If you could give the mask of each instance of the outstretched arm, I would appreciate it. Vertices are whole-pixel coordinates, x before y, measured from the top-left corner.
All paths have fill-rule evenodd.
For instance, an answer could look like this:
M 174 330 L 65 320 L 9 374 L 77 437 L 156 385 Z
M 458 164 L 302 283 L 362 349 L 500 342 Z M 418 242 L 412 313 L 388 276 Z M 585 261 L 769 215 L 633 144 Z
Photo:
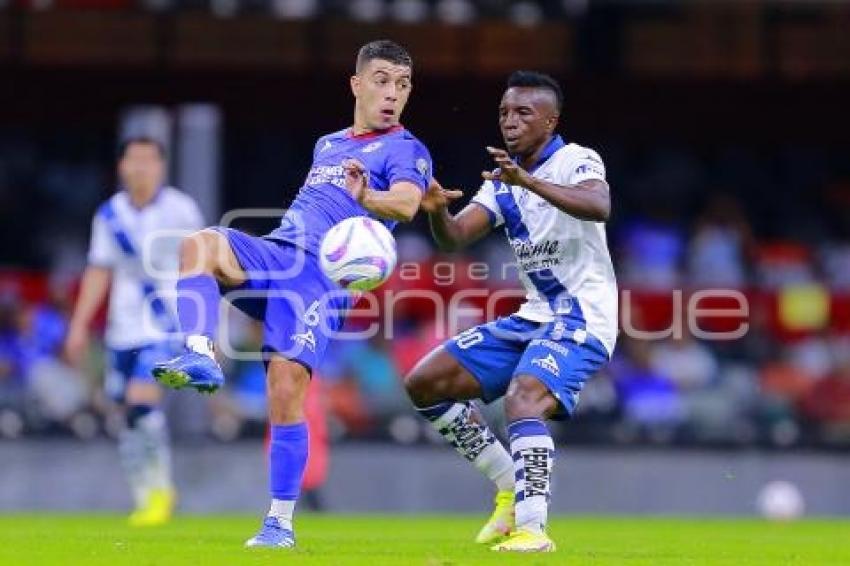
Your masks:
M 399 181 L 391 185 L 388 191 L 379 191 L 369 188 L 366 170 L 362 163 L 355 160 L 346 160 L 343 164 L 345 171 L 345 178 L 346 186 L 357 201 L 365 208 L 377 216 L 387 219 L 405 222 L 411 221 L 419 207 L 422 196 L 421 190 L 414 183 L 407 181 Z
M 489 147 L 488 151 L 494 159 L 499 168 L 491 172 L 483 172 L 482 177 L 487 180 L 502 181 L 508 184 L 521 186 L 537 194 L 562 211 L 579 219 L 604 222 L 609 219 L 611 210 L 609 187 L 605 181 L 597 179 L 589 179 L 573 185 L 562 185 L 535 178 L 512 160 L 505 150 Z
M 482 206 L 474 203 L 468 205 L 456 215 L 452 215 L 448 209 L 448 204 L 463 195 L 459 190 L 446 190 L 433 178 L 428 190 L 422 199 L 421 208 L 428 214 L 431 230 L 434 238 L 441 250 L 452 251 L 462 248 L 486 235 L 492 229 L 489 216 Z

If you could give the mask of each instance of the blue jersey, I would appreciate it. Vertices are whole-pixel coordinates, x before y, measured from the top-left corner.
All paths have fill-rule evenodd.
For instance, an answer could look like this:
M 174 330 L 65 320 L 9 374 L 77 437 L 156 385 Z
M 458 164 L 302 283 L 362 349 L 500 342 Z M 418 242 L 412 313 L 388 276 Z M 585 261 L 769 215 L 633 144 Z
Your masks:
M 289 242 L 316 255 L 323 236 L 332 226 L 349 217 L 371 215 L 351 195 L 346 188 L 342 163 L 347 159 L 355 159 L 363 163 L 368 172 L 368 185 L 372 190 L 385 191 L 399 181 L 409 181 L 425 192 L 430 181 L 432 168 L 431 158 L 426 146 L 400 125 L 386 131 L 355 136 L 347 129 L 321 137 L 315 145 L 312 166 L 296 198 L 282 219 L 281 225 L 265 238 Z M 392 231 L 397 222 L 379 219 Z

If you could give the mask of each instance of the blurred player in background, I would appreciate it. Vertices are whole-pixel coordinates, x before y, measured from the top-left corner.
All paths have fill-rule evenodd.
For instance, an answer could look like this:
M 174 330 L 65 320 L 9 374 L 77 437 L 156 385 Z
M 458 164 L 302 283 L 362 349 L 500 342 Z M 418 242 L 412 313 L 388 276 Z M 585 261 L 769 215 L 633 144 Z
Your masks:
M 170 357 L 176 349 L 168 335 L 176 329 L 173 307 L 156 292 L 173 290 L 177 274 L 179 242 L 173 232 L 170 238 L 161 231 L 193 232 L 204 226 L 201 213 L 192 198 L 172 187 L 163 186 L 165 162 L 164 148 L 152 139 L 139 137 L 123 142 L 119 152 L 118 172 L 123 188 L 99 207 L 93 219 L 88 261 L 65 343 L 65 356 L 77 366 L 88 349 L 90 323 L 109 293 L 108 320 L 105 337 L 108 359 L 105 383 L 108 395 L 125 407 L 126 425 L 119 438 L 120 455 L 137 507 L 128 519 L 133 526 L 160 525 L 170 518 L 175 501 L 169 442 L 164 414 L 160 408 L 162 392 L 150 375 L 153 365 Z
M 610 197 L 603 164 L 597 153 L 574 143 L 566 144 L 556 132 L 563 99 L 559 85 L 547 75 L 522 71 L 511 74 L 499 108 L 499 124 L 507 150 L 487 148 L 498 168 L 482 174 L 485 181 L 471 203 L 454 217 L 448 211 L 448 203 L 462 195 L 459 191 L 446 191 L 434 180 L 420 206 L 428 213 L 433 234 L 440 247 L 455 250 L 479 239 L 502 225 L 518 260 L 520 278 L 527 291 L 527 300 L 516 314 L 466 330 L 427 355 L 406 379 L 406 388 L 416 408 L 462 455 L 497 484 L 496 509 L 475 540 L 503 551 L 555 551 L 555 545 L 545 532 L 555 445 L 543 420 L 570 418 L 585 381 L 601 368 L 612 355 L 617 333 L 617 287 L 607 246 L 604 224 L 610 214 Z M 487 402 L 504 396 L 511 452 L 496 439 L 470 400 L 480 398 Z
M 279 228 L 264 237 L 254 237 L 225 227 L 200 231 L 184 241 L 181 256 L 178 307 L 181 329 L 187 333 L 185 354 L 153 369 L 159 381 L 175 388 L 191 387 L 208 392 L 216 391 L 225 379 L 214 357 L 213 344 L 221 293 L 247 314 L 264 322 L 264 358 L 266 362 L 270 431 L 269 467 L 271 506 L 259 532 L 245 543 L 250 547 L 293 547 L 295 543 L 292 520 L 308 454 L 308 432 L 304 420 L 304 400 L 311 374 L 323 358 L 330 333 L 339 329 L 352 299 L 322 273 L 318 264 L 318 248 L 325 233 L 338 222 L 350 217 L 365 215 L 381 218 L 390 227 L 413 218 L 431 178 L 431 159 L 426 147 L 399 123 L 412 88 L 412 61 L 405 49 L 390 41 L 374 41 L 360 48 L 350 85 L 355 99 L 353 126 L 319 138 L 315 146 L 311 170 Z M 251 292 L 254 298 L 238 298 L 234 292 Z

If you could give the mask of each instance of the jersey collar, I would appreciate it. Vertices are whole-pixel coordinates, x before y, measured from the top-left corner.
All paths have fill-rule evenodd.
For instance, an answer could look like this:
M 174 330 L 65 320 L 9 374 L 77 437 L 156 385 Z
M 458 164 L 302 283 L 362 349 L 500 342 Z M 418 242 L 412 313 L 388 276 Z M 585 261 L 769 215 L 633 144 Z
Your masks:
M 567 145 L 559 134 L 555 134 L 549 141 L 535 164 L 529 168 L 529 173 L 533 174 L 556 152 Z M 515 156 L 514 158 L 515 162 L 517 159 Z
M 160 198 L 164 190 L 165 185 L 160 185 L 156 190 L 152 198 L 145 204 L 139 207 L 134 204 L 130 196 L 128 189 L 121 184 L 118 189 L 118 190 L 126 195 L 128 204 L 133 211 L 140 212 L 149 208 L 155 204 Z
M 349 128 L 346 133 L 346 135 L 349 139 L 360 140 L 365 140 L 396 132 L 404 129 L 403 125 L 399 124 L 383 130 L 376 130 L 361 134 L 354 135 L 353 128 Z

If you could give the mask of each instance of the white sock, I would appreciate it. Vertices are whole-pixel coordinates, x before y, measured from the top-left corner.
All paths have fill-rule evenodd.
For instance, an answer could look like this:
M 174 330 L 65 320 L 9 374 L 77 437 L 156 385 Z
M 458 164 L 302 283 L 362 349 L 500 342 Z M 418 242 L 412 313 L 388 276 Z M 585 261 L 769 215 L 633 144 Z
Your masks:
M 213 344 L 212 340 L 208 337 L 204 335 L 188 335 L 185 342 L 187 348 L 197 353 L 206 355 L 215 360 Z
M 148 486 L 152 489 L 173 489 L 171 469 L 171 453 L 165 414 L 162 410 L 156 409 L 139 419 L 137 427 L 144 437 L 146 452 L 146 473 Z
M 273 497 L 268 515 L 276 518 L 282 528 L 292 530 L 292 522 L 296 501 L 294 500 L 288 500 L 274 499 Z
M 515 473 L 513 460 L 503 445 L 497 439 L 496 442 L 484 449 L 478 457 L 473 462 L 476 468 L 483 473 L 494 482 L 499 491 L 508 491 L 513 492 L 515 489 L 515 481 L 514 477 Z
M 511 449 L 515 463 L 516 481 L 515 501 L 516 527 L 539 532 L 545 531 L 548 517 L 548 504 L 550 497 L 550 482 L 554 459 L 554 444 L 544 423 L 538 419 L 523 419 L 509 425 Z
M 498 491 L 514 491 L 514 463 L 511 456 L 490 430 L 486 423 L 476 421 L 473 415 L 474 409 L 470 403 L 445 403 L 431 407 L 416 409 L 430 421 L 432 425 L 459 453 L 496 484 Z
M 119 434 L 118 446 L 121 463 L 131 490 L 135 506 L 140 507 L 144 505 L 150 488 L 146 471 L 145 439 L 143 433 L 135 428 L 124 428 Z

